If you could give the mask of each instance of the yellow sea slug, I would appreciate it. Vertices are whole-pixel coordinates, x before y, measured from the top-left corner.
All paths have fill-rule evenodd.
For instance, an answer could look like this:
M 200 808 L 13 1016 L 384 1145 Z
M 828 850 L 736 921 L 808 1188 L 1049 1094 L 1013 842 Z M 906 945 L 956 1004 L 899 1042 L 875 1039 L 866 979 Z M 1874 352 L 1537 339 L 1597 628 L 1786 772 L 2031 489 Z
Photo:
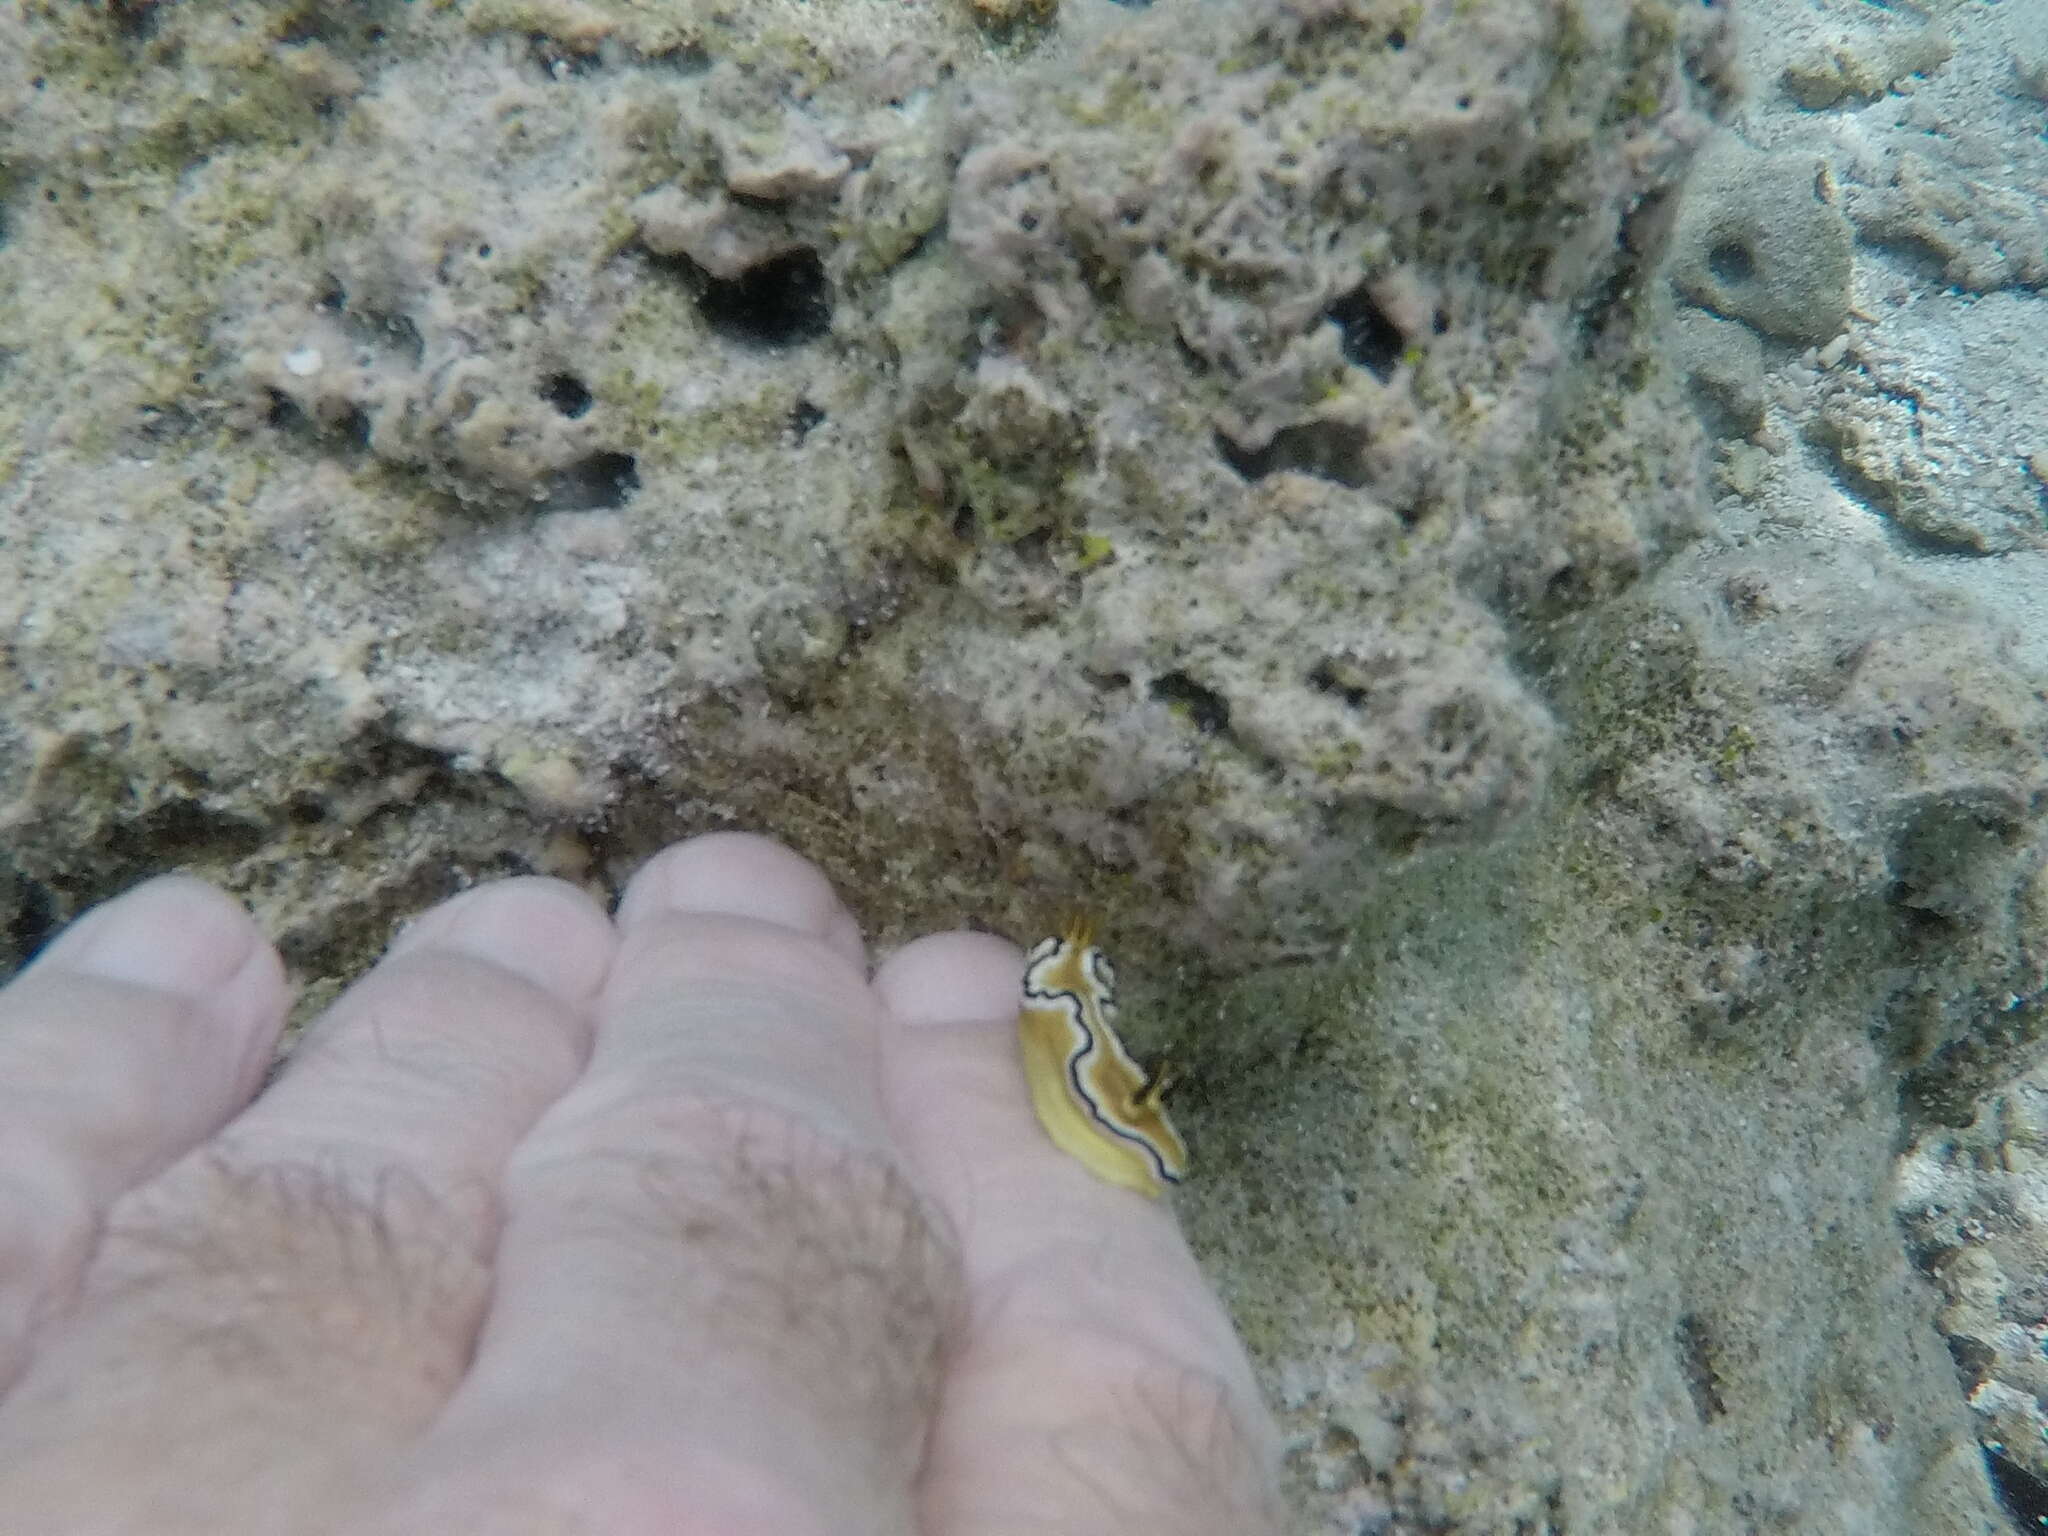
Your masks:
M 1187 1165 L 1187 1148 L 1163 1108 L 1164 1074 L 1148 1080 L 1114 1032 L 1115 978 L 1108 959 L 1092 944 L 1089 923 L 1076 919 L 1061 937 L 1046 938 L 1027 955 L 1018 1027 L 1023 1063 L 1036 1113 L 1053 1142 L 1106 1181 L 1154 1197 L 1182 1179 Z

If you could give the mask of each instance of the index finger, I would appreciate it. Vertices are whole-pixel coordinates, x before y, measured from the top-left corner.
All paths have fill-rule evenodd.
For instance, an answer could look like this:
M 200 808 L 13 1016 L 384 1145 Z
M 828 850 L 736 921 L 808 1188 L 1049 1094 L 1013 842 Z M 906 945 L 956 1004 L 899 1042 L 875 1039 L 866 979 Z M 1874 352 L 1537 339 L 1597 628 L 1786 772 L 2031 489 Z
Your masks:
M 874 982 L 891 1015 L 883 1043 L 884 1102 L 921 1183 L 947 1214 L 959 1240 L 970 1309 L 963 1340 L 949 1364 L 921 1489 L 921 1508 L 932 1536 L 978 1536 L 1055 1529 L 1078 1536 L 1156 1529 L 1238 1536 L 1277 1530 L 1276 1436 L 1229 1318 L 1197 1267 L 1167 1204 L 1104 1181 L 1055 1145 L 1034 1118 L 1018 1055 L 1017 1025 L 1023 958 L 1011 944 L 964 932 L 917 941 L 887 961 Z

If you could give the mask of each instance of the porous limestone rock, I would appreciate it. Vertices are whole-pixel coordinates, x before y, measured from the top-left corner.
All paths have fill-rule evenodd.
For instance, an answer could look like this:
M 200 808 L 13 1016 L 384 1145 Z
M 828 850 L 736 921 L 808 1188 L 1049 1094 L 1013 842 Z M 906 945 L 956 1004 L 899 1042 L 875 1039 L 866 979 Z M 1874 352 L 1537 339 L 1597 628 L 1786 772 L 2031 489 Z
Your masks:
M 1808 48 L 1785 67 L 1780 79 L 1788 95 L 1805 109 L 1820 110 L 1848 101 L 1871 102 L 1912 76 L 1929 76 L 1953 56 L 1953 43 L 1946 30 L 1937 23 L 1901 18 L 1896 26 L 1880 32 L 1852 37 L 1838 34 Z
M 1703 153 L 1685 192 L 1673 239 L 1672 280 L 1692 301 L 1720 315 L 1745 321 L 1766 335 L 1799 344 L 1824 344 L 1841 330 L 1848 316 L 1852 229 L 1835 200 L 1832 181 L 1820 157 L 1791 151 L 1765 155 L 1728 136 Z
M 1984 1443 L 2008 1480 L 2030 1488 L 2038 1499 L 2048 1487 L 2048 1069 L 2037 1065 L 1983 1099 L 1971 1124 L 1929 1132 L 1901 1159 L 1894 1190 L 1897 1215 L 1917 1262 L 1931 1277 L 1942 1299 L 1936 1322 L 1947 1339 Z M 2048 937 L 2048 902 L 2036 895 L 2037 940 Z M 2012 1011 L 2039 1009 L 2040 995 L 2012 996 L 2005 1005 Z
M 1748 437 L 1763 423 L 1766 406 L 1762 346 L 1754 332 L 1736 320 L 1725 319 L 1701 309 L 1688 307 L 1673 317 L 1676 353 L 1685 365 L 1704 420 L 1721 437 Z
M 606 880 L 677 831 L 738 820 L 780 825 L 851 881 L 888 932 L 977 908 L 1022 933 L 1076 902 L 1110 913 L 1125 943 L 1222 967 L 1331 949 L 1379 870 L 1420 847 L 1492 833 L 1540 792 L 1555 730 L 1508 654 L 1516 614 L 1565 612 L 1627 582 L 1696 515 L 1695 437 L 1645 339 L 1640 276 L 1661 251 L 1659 211 L 1724 90 L 1721 14 L 1652 1 L 1083 6 L 992 41 L 968 7 L 665 8 L 586 0 L 351 5 L 299 2 L 14 13 L 0 55 L 9 190 L 0 307 L 14 576 L 2 592 L 16 711 L 0 784 L 16 805 L 14 863 L 57 915 L 173 851 L 265 902 L 301 955 L 362 954 L 398 901 L 370 894 L 338 923 L 302 872 L 344 863 L 406 899 L 495 868 L 570 866 Z M 45 774 L 23 778 L 33 732 L 68 743 Z
M 1884 173 L 1852 188 L 1848 200 L 1851 215 L 1864 239 L 1913 253 L 1933 255 L 1951 283 L 1973 291 L 1988 292 L 2008 287 L 2038 288 L 2048 283 L 2048 215 L 2039 196 L 2010 184 L 2010 177 L 1951 148 L 1925 152 L 1905 148 L 1888 157 Z
M 2048 532 L 2039 482 L 2015 447 L 2038 433 L 2036 403 L 2048 386 L 2048 358 L 2019 340 L 2031 322 L 2030 306 L 2005 293 L 1986 296 L 1955 317 L 1950 325 L 1908 346 L 1867 334 L 1846 350 L 1847 364 L 1818 377 L 1804 434 L 1829 460 L 1841 481 L 1892 521 L 1905 537 L 1948 553 L 1990 554 L 2040 546 Z M 1973 387 L 1962 357 L 1986 354 L 2005 357 L 2007 379 L 1997 388 Z

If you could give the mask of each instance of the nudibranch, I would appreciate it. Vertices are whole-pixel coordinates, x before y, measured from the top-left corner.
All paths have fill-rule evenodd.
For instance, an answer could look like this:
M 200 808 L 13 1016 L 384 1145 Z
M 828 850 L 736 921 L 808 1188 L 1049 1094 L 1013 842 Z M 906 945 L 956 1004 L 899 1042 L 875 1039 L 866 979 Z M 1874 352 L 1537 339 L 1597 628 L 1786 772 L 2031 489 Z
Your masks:
M 1115 975 L 1107 958 L 1093 944 L 1089 923 L 1076 918 L 1062 936 L 1045 939 L 1027 955 L 1019 1029 L 1023 1064 L 1037 1116 L 1054 1143 L 1108 1182 L 1154 1197 L 1184 1177 L 1187 1149 L 1163 1108 L 1164 1074 L 1147 1079 L 1115 1033 Z

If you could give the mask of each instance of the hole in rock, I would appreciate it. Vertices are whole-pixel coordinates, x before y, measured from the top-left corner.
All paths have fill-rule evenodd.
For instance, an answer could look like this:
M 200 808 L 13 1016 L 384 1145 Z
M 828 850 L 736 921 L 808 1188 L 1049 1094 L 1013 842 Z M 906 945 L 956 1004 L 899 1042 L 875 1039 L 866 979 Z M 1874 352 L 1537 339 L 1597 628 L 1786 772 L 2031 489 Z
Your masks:
M 272 428 L 285 431 L 297 430 L 308 426 L 308 420 L 298 404 L 277 390 L 267 390 L 269 402 L 265 414 L 265 424 Z
M 597 52 L 582 50 L 541 33 L 533 33 L 528 38 L 528 55 L 551 80 L 563 80 L 585 76 L 596 72 L 603 64 Z
M 1383 381 L 1390 377 L 1407 346 L 1406 336 L 1361 284 L 1338 297 L 1325 312 L 1326 318 L 1339 327 L 1341 348 L 1347 360 L 1370 371 Z
M 790 430 L 798 440 L 802 440 L 813 429 L 826 420 L 826 412 L 808 399 L 800 399 L 791 410 L 789 418 Z
M 544 379 L 541 388 L 541 396 L 551 407 L 564 417 L 575 419 L 584 416 L 592 408 L 593 396 L 581 380 L 569 373 L 555 373 Z
M 1755 263 L 1751 248 L 1745 242 L 1730 239 L 1716 243 L 1708 253 L 1708 268 L 1715 279 L 1725 284 L 1737 285 L 1749 282 L 1755 275 Z
M 161 18 L 157 15 L 160 0 L 112 0 L 107 9 L 120 35 L 138 41 L 148 40 L 157 34 Z
M 1341 667 L 1332 658 L 1324 658 L 1309 672 L 1308 681 L 1317 691 L 1338 696 L 1348 707 L 1361 708 L 1368 704 L 1369 694 L 1353 667 Z
M 831 322 L 829 287 L 822 262 L 814 250 L 803 247 L 759 263 L 730 280 L 701 274 L 702 286 L 696 301 L 700 313 L 714 330 L 739 340 L 771 347 L 813 340 L 828 333 Z
M 1215 436 L 1219 452 L 1231 467 L 1248 480 L 1257 480 L 1277 470 L 1304 473 L 1358 489 L 1367 482 L 1361 458 L 1365 440 L 1363 430 L 1345 423 L 1324 421 L 1300 424 L 1282 429 L 1262 449 L 1246 449 L 1223 434 Z
M 1197 682 L 1186 673 L 1176 671 L 1164 674 L 1153 680 L 1149 687 L 1150 696 L 1169 704 L 1182 706 L 1195 727 L 1204 734 L 1217 734 L 1228 729 L 1230 714 L 1227 702 L 1221 695 Z
M 617 509 L 641 486 L 634 455 L 613 451 L 601 451 L 589 455 L 557 473 L 552 479 L 540 507 L 546 511 L 583 511 Z

